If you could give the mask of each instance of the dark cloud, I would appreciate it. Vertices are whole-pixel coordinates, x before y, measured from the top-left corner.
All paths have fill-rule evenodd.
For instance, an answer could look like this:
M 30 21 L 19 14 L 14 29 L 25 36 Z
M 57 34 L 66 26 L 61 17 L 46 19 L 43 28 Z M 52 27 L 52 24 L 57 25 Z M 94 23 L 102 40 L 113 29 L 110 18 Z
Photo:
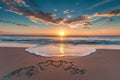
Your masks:
M 71 19 L 65 21 L 65 23 L 70 24 L 71 23 L 82 22 L 88 20 L 88 17 L 86 16 L 78 16 L 78 17 Z
M 86 15 L 81 15 L 83 16 L 79 16 L 75 18 L 66 20 L 65 22 L 64 20 L 64 24 L 71 26 L 69 27 L 71 28 L 84 27 L 88 27 L 93 25 L 87 20 L 91 18 L 90 17 Z
M 31 27 L 31 26 L 23 24 L 17 24 L 15 25 L 27 27 Z
M 117 10 L 113 10 L 105 13 L 97 13 L 93 15 L 96 17 L 111 17 L 116 16 L 120 16 L 120 9 L 115 9 Z
M 57 23 L 55 22 L 60 23 L 58 22 L 60 19 L 61 18 L 55 19 L 53 17 L 54 14 L 52 13 L 46 13 L 42 11 L 36 11 L 29 8 L 24 9 L 21 7 L 17 6 L 18 3 L 19 5 L 18 1 L 15 5 L 15 2 L 17 1 L 13 0 L 15 1 L 9 0 L 3 0 L 4 3 L 8 6 L 12 13 L 13 12 L 14 12 L 27 17 L 31 19 L 35 19 L 39 20 L 50 23 Z
M 87 27 L 93 25 L 91 23 L 86 21 L 86 22 L 83 23 L 83 26 Z
M 64 17 L 55 18 L 56 14 L 52 13 L 48 13 L 40 10 L 35 9 L 35 10 L 31 8 L 33 6 L 37 8 L 39 5 L 33 0 L 2 0 L 2 2 L 9 8 L 5 11 L 13 12 L 15 13 L 26 17 L 30 20 L 36 23 L 38 23 L 40 21 L 47 23 L 58 25 L 60 24 L 69 26 L 71 28 L 76 28 L 80 26 L 81 27 L 85 27 L 83 28 L 87 27 L 92 26 L 91 22 L 89 21 L 93 21 L 98 19 L 102 17 L 107 17 L 107 22 L 113 21 L 114 20 L 110 17 L 116 16 L 120 16 L 120 9 L 113 10 L 108 12 L 102 13 L 96 13 L 92 15 L 82 15 L 72 18 L 74 17 L 70 17 L 73 16 L 68 14 L 73 11 L 70 11 L 72 10 L 67 9 L 62 12 L 67 16 L 68 16 L 67 19 L 64 15 Z M 102 5 L 109 2 L 114 1 L 112 0 L 105 0 L 90 7 L 91 9 L 98 6 Z M 28 25 L 14 23 L 9 21 L 2 21 L 0 22 L 15 24 L 15 25 L 29 27 Z M 54 10 L 57 11 L 57 10 L 58 9 Z
M 4 4 L 5 3 L 9 8 L 9 11 L 12 12 L 13 12 L 26 17 L 30 19 L 31 21 L 35 22 L 35 20 L 38 21 L 36 20 L 41 21 L 42 21 L 46 23 L 57 24 L 55 25 L 59 24 L 68 25 L 72 24 L 70 25 L 78 24 L 76 25 L 80 24 L 78 25 L 90 26 L 91 25 L 90 21 L 89 24 L 87 23 L 86 22 L 88 18 L 88 16 L 79 16 L 75 18 L 69 19 L 58 17 L 60 18 L 55 19 L 54 16 L 57 14 L 51 13 L 47 13 L 39 10 L 38 12 L 38 10 L 34 10 L 28 7 L 27 6 L 27 5 L 24 0 L 2 0 Z M 29 0 L 28 2 L 33 5 L 35 6 L 36 4 L 33 0 Z M 25 25 L 24 25 L 16 24 L 22 26 L 27 26 Z M 65 12 L 69 12 L 67 9 Z M 22 4 L 22 8 L 21 6 Z M 23 8 L 24 7 L 26 8 Z
M 106 24 L 104 23 L 113 21 L 112 17 L 116 16 L 120 16 L 120 9 L 115 9 L 117 10 L 108 11 L 110 12 L 101 13 L 97 13 L 92 16 L 97 17 L 106 17 L 107 19 L 105 20 L 107 21 L 101 24 Z
M 111 18 L 107 18 L 107 22 L 113 21 L 113 19 Z
M 80 26 L 81 27 L 87 27 L 92 26 L 91 22 L 89 21 L 91 20 L 97 17 L 97 18 L 102 17 L 107 17 L 120 16 L 120 9 L 114 10 L 108 12 L 102 13 L 97 13 L 90 16 L 86 15 L 82 15 L 72 18 L 74 17 L 67 18 L 65 17 L 53 18 L 57 15 L 53 13 L 49 13 L 42 11 L 38 10 L 34 10 L 27 6 L 35 6 L 35 7 L 39 6 L 38 4 L 33 1 L 35 0 L 29 0 L 25 2 L 25 0 L 2 0 L 4 4 L 6 4 L 8 7 L 8 11 L 13 12 L 26 17 L 32 21 L 36 23 L 39 23 L 36 21 L 41 21 L 47 23 L 58 25 L 59 24 L 66 25 L 70 27 L 75 28 Z M 107 0 L 102 2 L 98 4 L 97 3 L 94 7 L 93 5 L 93 9 L 95 7 L 106 3 L 111 1 L 113 0 Z M 27 25 L 22 24 L 18 24 L 11 22 L 7 21 L 9 22 L 2 21 L 6 23 L 10 23 L 20 26 L 30 27 Z M 70 11 L 71 10 L 66 10 L 63 12 L 67 15 Z M 107 22 L 112 21 L 112 18 L 107 18 Z M 29 5 L 27 4 L 28 2 L 29 4 Z
M 0 20 L 0 22 L 5 23 L 13 24 L 19 26 L 30 27 L 31 27 L 31 26 L 23 24 L 19 24 L 11 21 L 8 21 Z
M 1 0 L 9 6 L 7 7 L 12 6 L 10 7 L 15 7 L 16 5 L 16 7 L 20 6 L 24 6 L 27 7 L 29 6 L 25 4 L 27 3 L 23 0 Z
M 114 16 L 120 16 L 120 9 L 118 9 L 114 10 L 107 13 L 110 14 Z
M 59 24 L 63 22 L 64 22 L 64 18 L 59 18 L 53 21 L 53 22 L 57 24 Z

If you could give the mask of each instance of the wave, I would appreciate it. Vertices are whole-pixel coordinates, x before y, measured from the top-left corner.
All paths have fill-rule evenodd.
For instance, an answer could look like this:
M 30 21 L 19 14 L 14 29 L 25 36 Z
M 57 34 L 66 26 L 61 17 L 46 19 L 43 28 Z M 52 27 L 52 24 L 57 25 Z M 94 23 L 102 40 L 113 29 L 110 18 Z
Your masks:
M 50 39 L 31 39 L 27 40 L 21 39 L 1 39 L 1 42 L 10 42 L 23 43 L 36 44 L 58 44 L 62 43 L 67 44 L 71 44 L 75 45 L 79 44 L 83 44 L 94 45 L 92 44 L 96 45 L 99 44 L 106 45 L 110 45 L 115 44 L 116 45 L 120 45 L 120 41 L 116 41 L 106 40 L 64 40 L 60 41 L 62 40 Z
M 81 44 L 96 45 L 101 45 L 99 44 L 106 45 L 120 45 L 120 37 L 94 37 L 96 36 L 87 37 L 83 36 L 85 37 L 67 37 L 63 38 L 55 37 L 47 37 L 43 36 L 45 37 L 35 36 L 0 36 L 0 43 L 17 43 L 32 44 L 61 44 L 59 43 L 70 44 L 77 45 Z

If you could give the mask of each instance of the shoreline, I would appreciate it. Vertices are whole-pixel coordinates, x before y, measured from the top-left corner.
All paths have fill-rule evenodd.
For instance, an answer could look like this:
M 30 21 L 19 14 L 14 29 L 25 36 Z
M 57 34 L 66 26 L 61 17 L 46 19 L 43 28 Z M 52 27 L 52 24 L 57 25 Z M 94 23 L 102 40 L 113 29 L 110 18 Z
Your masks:
M 25 54 L 31 55 L 36 57 L 45 58 L 80 58 L 90 56 L 96 54 L 94 53 L 98 53 L 98 51 L 120 51 L 120 49 L 96 49 L 96 51 L 91 53 L 88 55 L 84 56 L 80 56 L 76 57 L 77 56 L 73 57 L 75 56 L 71 57 L 69 56 L 57 57 L 46 57 L 38 55 L 37 54 L 26 51 L 27 48 L 30 48 L 25 46 L 23 47 L 24 46 L 20 47 L 1 47 L 0 45 L 0 48 L 13 48 L 11 49 L 15 48 L 22 49 L 24 50 Z M 0 51 L 0 53 L 1 53 L 1 52 Z

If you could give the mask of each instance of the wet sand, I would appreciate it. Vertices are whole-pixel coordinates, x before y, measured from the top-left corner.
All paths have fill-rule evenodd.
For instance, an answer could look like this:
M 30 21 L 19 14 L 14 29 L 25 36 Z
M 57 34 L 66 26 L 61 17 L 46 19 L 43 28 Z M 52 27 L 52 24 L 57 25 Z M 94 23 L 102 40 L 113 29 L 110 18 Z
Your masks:
M 15 72 L 11 74 L 14 74 L 12 75 L 7 76 L 7 79 L 10 80 L 120 80 L 120 50 L 98 50 L 94 53 L 89 56 L 73 58 L 47 58 L 39 57 L 29 54 L 23 50 L 26 48 L 5 47 L 1 47 L 0 50 L 0 80 L 4 79 L 3 78 L 3 76 L 7 75 L 12 72 Z M 75 62 L 72 64 L 74 64 L 77 66 L 74 68 L 78 69 L 83 70 L 83 74 L 82 72 L 75 74 L 74 74 L 69 70 L 67 68 L 72 65 L 65 63 L 66 62 Z M 35 66 L 34 70 L 32 71 L 28 71 L 28 67 L 30 67 L 31 66 Z M 43 71 L 41 70 L 39 65 L 37 64 L 41 62 L 43 62 L 42 67 L 44 68 Z M 62 63 L 62 67 L 60 66 L 58 66 L 60 62 L 58 61 L 65 61 L 64 63 Z M 49 62 L 45 62 L 48 61 L 46 60 L 53 61 L 55 66 L 54 67 L 52 62 L 52 64 Z M 26 78 L 26 73 L 30 73 L 27 77 Z M 31 73 L 35 74 L 36 75 L 30 76 Z M 46 66 L 50 63 L 50 65 L 46 67 Z M 18 70 L 18 72 L 16 72 L 14 71 Z M 19 75 L 16 74 L 20 73 L 19 74 Z M 21 69 L 21 73 L 20 71 Z

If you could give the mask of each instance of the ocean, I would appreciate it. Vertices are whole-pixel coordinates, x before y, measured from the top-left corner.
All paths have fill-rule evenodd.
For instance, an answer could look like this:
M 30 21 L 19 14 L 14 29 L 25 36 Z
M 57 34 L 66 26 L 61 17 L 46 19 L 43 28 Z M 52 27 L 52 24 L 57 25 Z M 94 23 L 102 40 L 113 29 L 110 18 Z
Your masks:
M 25 36 L 13 35 L 15 36 L 7 35 L 1 35 L 0 38 L 0 47 L 27 47 L 26 51 L 33 54 L 42 56 L 47 57 L 59 57 L 68 56 L 66 57 L 70 56 L 74 57 L 75 56 L 77 57 L 89 55 L 94 52 L 97 50 L 95 49 L 120 49 L 120 36 L 80 36 L 64 37 L 59 37 L 43 36 Z

